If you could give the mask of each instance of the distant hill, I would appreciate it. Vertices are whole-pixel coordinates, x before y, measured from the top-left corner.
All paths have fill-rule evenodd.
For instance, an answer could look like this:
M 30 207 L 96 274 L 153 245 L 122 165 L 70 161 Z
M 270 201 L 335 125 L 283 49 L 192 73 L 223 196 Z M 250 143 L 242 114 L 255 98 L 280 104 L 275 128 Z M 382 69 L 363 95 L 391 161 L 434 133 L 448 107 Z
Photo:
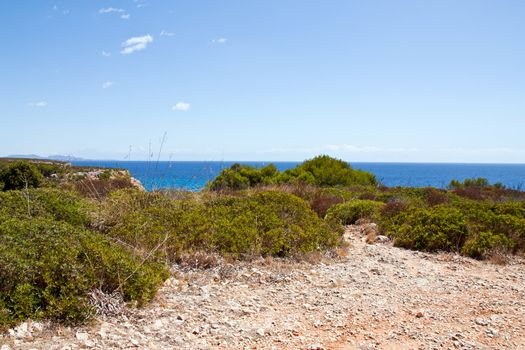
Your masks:
M 45 157 L 34 154 L 16 155 L 18 154 L 14 155 L 9 155 L 5 157 L 8 158 L 17 158 L 28 159 L 49 160 L 53 160 L 66 162 L 77 161 L 81 161 L 86 159 L 78 157 L 73 156 L 57 155 L 52 155 Z

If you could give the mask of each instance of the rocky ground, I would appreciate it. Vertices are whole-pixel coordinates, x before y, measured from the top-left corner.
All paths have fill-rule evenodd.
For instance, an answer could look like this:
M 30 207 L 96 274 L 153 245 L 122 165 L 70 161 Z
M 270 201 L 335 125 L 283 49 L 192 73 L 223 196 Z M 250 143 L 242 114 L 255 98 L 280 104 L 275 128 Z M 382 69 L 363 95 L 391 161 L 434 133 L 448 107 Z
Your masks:
M 517 258 L 503 266 L 447 254 L 427 254 L 395 248 L 388 242 L 366 244 L 362 226 L 348 227 L 346 235 L 351 244 L 347 251 L 340 251 L 331 257 L 321 257 L 315 262 L 296 262 L 266 259 L 250 263 L 227 264 L 223 262 L 210 269 L 177 268 L 152 304 L 142 309 L 129 309 L 117 315 L 99 317 L 91 326 L 80 328 L 58 328 L 46 324 L 26 322 L 0 339 L 3 349 L 247 349 L 525 349 L 525 263 Z

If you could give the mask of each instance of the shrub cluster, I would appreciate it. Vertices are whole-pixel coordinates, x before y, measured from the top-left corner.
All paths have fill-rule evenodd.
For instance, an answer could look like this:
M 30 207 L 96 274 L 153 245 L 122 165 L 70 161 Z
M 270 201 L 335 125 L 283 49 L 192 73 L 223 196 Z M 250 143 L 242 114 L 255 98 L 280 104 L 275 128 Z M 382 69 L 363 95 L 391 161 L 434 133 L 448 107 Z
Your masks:
M 429 205 L 414 204 L 409 202 L 390 202 L 385 205 L 380 219 L 382 230 L 388 235 L 394 238 L 394 243 L 399 246 L 417 250 L 435 251 L 440 250 L 458 252 L 476 258 L 487 258 L 496 251 L 512 253 L 525 252 L 525 217 L 523 213 L 525 209 L 525 202 L 518 201 L 510 202 L 496 202 L 466 199 L 451 192 L 445 204 Z
M 379 183 L 373 174 L 359 170 L 353 169 L 347 162 L 327 156 L 319 156 L 304 162 L 293 169 L 289 169 L 283 172 L 279 172 L 275 166 L 271 164 L 259 169 L 244 165 L 234 164 L 229 169 L 224 169 L 218 177 L 207 185 L 210 190 L 241 190 L 256 186 L 274 184 L 304 184 L 325 187 L 342 187 L 356 185 L 375 186 Z
M 89 229 L 90 220 L 88 210 L 93 204 L 81 199 L 73 194 L 55 189 L 36 189 L 27 191 L 16 191 L 0 192 L 0 328 L 6 327 L 27 318 L 37 319 L 46 318 L 69 322 L 77 322 L 85 320 L 92 314 L 87 298 L 88 292 L 97 289 L 107 292 L 120 291 L 125 300 L 143 304 L 152 298 L 161 282 L 167 277 L 167 272 L 163 266 L 151 261 L 145 261 L 125 247 L 110 240 L 107 236 Z
M 118 191 L 108 198 L 99 221 L 106 229 L 109 236 L 125 242 L 143 254 L 149 254 L 153 252 L 164 261 L 174 262 L 181 253 L 199 251 L 214 252 L 238 258 L 269 255 L 282 257 L 307 252 L 331 248 L 340 244 L 341 234 L 341 226 L 326 223 L 313 212 L 305 201 L 291 194 L 273 191 L 233 196 L 224 195 L 214 196 L 202 196 L 197 200 L 190 198 L 171 200 L 161 205 L 167 199 L 159 194 L 134 191 Z M 121 202 L 136 203 L 123 212 Z M 118 216 L 113 215 L 116 210 L 120 212 Z M 157 248 L 162 245 L 162 249 Z
M 207 186 L 212 190 L 240 190 L 259 185 L 268 185 L 277 183 L 277 178 L 280 173 L 274 165 L 270 164 L 261 168 L 257 168 L 245 165 L 241 165 L 236 163 L 229 168 L 223 170 L 216 179 L 215 179 Z
M 360 219 L 368 219 L 373 221 L 377 220 L 384 205 L 384 203 L 370 200 L 354 200 L 335 205 L 328 210 L 325 218 L 330 221 L 334 220 L 339 223 L 345 225 L 355 224 Z
M 330 187 L 360 185 L 370 185 L 374 186 L 379 183 L 373 174 L 364 171 L 353 169 L 347 162 L 324 155 L 325 156 L 318 156 L 310 160 L 304 162 L 293 169 L 286 170 L 283 174 L 281 181 L 287 183 L 301 182 L 323 187 L 325 186 Z

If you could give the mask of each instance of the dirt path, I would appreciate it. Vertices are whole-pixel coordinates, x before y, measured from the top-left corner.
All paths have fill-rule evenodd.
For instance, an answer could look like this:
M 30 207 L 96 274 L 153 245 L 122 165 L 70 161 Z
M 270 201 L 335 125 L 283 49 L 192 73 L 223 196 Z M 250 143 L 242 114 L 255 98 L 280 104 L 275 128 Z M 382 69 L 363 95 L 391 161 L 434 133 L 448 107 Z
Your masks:
M 0 341 L 6 343 L 2 349 L 77 349 L 82 348 L 105 349 L 449 349 L 525 349 L 525 264 L 519 260 L 500 266 L 446 254 L 426 254 L 395 248 L 388 243 L 369 245 L 363 242 L 359 228 L 348 228 L 347 235 L 351 243 L 347 256 L 315 264 L 269 261 L 232 265 L 222 264 L 214 269 L 187 271 L 178 270 L 160 291 L 155 302 L 143 309 L 132 309 L 122 315 L 102 318 L 90 327 L 79 329 L 49 329 L 39 324 L 27 323 Z

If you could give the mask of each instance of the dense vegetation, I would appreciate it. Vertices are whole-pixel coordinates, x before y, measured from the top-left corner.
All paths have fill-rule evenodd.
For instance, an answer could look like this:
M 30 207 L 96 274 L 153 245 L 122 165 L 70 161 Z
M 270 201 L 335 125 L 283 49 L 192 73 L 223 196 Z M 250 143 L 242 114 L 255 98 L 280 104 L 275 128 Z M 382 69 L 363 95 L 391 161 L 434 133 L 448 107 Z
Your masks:
M 26 188 L 34 188 L 40 186 L 44 179 L 43 175 L 40 171 L 34 164 L 24 161 L 17 161 L 5 166 L 0 172 L 0 189 L 7 190 L 18 190 Z
M 234 164 L 230 168 L 223 170 L 219 176 L 207 186 L 212 190 L 239 190 L 262 185 L 279 184 L 304 184 L 325 187 L 342 187 L 355 185 L 374 186 L 378 184 L 378 182 L 374 175 L 360 170 L 355 170 L 346 162 L 326 156 L 319 156 L 304 162 L 293 169 L 289 169 L 281 173 L 273 164 L 260 168 L 256 168 L 246 165 Z
M 140 304 L 149 301 L 162 281 L 168 276 L 163 266 L 152 261 L 143 261 L 130 250 L 119 244 L 113 242 L 103 234 L 89 229 L 90 221 L 89 214 L 94 204 L 71 193 L 55 189 L 35 189 L 37 190 L 0 192 L 0 327 L 5 326 L 29 317 L 38 319 L 44 317 L 73 322 L 85 320 L 91 312 L 87 297 L 89 290 L 98 289 L 110 293 L 117 290 L 121 292 L 126 301 L 135 301 Z
M 159 286 L 168 276 L 168 266 L 181 261 L 187 254 L 218 254 L 235 259 L 249 259 L 260 256 L 290 257 L 337 247 L 341 244 L 342 226 L 326 222 L 311 209 L 306 201 L 290 193 L 277 191 L 250 192 L 230 194 L 218 194 L 211 192 L 179 194 L 141 191 L 130 184 L 124 189 L 97 193 L 101 189 L 106 190 L 105 184 L 114 182 L 116 176 L 100 170 L 94 174 L 66 171 L 60 176 L 44 176 L 36 164 L 25 162 L 9 162 L 4 167 L 8 186 L 0 194 L 0 328 L 12 325 L 27 318 L 37 319 L 48 318 L 66 322 L 81 322 L 94 314 L 87 295 L 96 289 L 106 293 L 119 292 L 125 301 L 141 305 L 151 299 Z M 40 182 L 27 186 L 28 175 L 38 177 Z M 89 190 L 78 184 L 89 183 Z
M 64 163 L 0 161 L 0 267 L 0 328 L 7 327 L 27 318 L 48 318 L 68 322 L 80 322 L 94 314 L 87 295 L 96 289 L 106 293 L 119 292 L 125 301 L 140 305 L 150 300 L 161 283 L 167 278 L 170 265 L 184 262 L 187 256 L 221 255 L 230 259 L 249 259 L 260 256 L 296 257 L 337 247 L 342 244 L 342 226 L 365 220 L 376 222 L 382 234 L 390 236 L 396 245 L 404 248 L 429 251 L 450 251 L 481 259 L 508 254 L 522 254 L 525 250 L 525 192 L 505 188 L 500 184 L 491 185 L 484 179 L 468 179 L 462 182 L 452 181 L 447 190 L 431 188 L 389 188 L 379 185 L 373 175 L 355 170 L 342 161 L 322 155 L 281 173 L 272 165 L 258 169 L 237 164 L 225 170 L 203 192 L 146 192 L 137 188 L 127 173 L 117 170 L 83 169 L 69 167 Z

